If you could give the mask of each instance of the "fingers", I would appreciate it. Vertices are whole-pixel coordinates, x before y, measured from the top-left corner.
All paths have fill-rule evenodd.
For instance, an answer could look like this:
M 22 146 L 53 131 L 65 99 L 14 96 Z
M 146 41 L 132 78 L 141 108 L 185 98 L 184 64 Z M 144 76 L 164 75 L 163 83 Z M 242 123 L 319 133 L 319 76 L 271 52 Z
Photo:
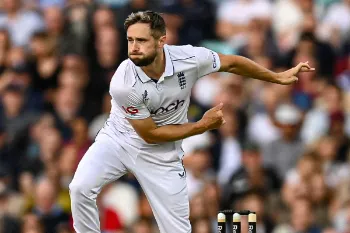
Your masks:
M 294 76 L 292 76 L 291 83 L 293 83 L 298 81 L 298 77 Z
M 302 67 L 300 70 L 300 72 L 311 72 L 315 71 L 315 68 L 308 68 Z
M 222 118 L 222 124 L 223 126 L 226 122 L 224 118 Z
M 311 68 L 308 61 L 306 62 L 302 62 L 298 64 L 298 71 L 301 72 L 311 72 L 315 71 L 315 68 Z
M 220 103 L 220 104 L 212 108 L 212 110 L 218 111 L 222 109 L 223 105 L 223 103 Z
M 216 113 L 218 117 L 223 117 L 223 113 L 222 110 L 220 110 Z

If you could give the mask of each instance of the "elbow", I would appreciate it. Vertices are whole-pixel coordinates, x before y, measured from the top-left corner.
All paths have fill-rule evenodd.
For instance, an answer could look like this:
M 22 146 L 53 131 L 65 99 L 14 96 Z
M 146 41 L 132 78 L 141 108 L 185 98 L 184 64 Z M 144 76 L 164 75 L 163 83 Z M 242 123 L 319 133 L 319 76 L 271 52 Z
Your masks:
M 142 136 L 142 139 L 148 144 L 156 144 L 160 142 L 161 141 L 157 140 L 157 138 L 152 135 L 146 135 Z
M 171 141 L 172 140 L 167 138 L 167 137 L 159 135 L 151 135 L 141 138 L 148 144 L 156 144 L 163 143 Z
M 237 55 L 232 55 L 234 56 L 230 56 L 230 59 L 228 67 L 229 72 L 234 73 L 238 72 L 239 66 L 239 65 L 241 62 L 242 57 Z
M 163 135 L 159 133 L 158 134 L 156 130 L 152 130 L 146 133 L 141 135 L 139 134 L 140 137 L 148 144 L 157 144 L 165 142 L 167 142 L 167 138 L 166 135 Z
M 239 63 L 239 61 L 240 57 L 235 55 L 227 55 L 219 54 L 220 62 L 221 62 L 221 66 L 219 72 L 224 72 L 235 73 L 235 72 L 237 69 L 237 63 Z
M 157 142 L 157 141 L 146 137 L 142 139 L 148 144 L 156 144 Z

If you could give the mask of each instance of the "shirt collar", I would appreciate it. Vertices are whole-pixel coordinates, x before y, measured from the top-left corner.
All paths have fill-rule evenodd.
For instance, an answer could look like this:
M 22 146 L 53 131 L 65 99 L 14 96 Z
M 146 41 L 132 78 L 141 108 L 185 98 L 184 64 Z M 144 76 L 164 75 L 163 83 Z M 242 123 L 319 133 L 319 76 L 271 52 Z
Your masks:
M 163 81 L 165 77 L 169 77 L 173 75 L 174 73 L 174 68 L 173 63 L 171 59 L 170 54 L 168 47 L 169 46 L 165 44 L 163 48 L 165 56 L 165 70 L 161 77 L 160 76 L 159 82 Z M 138 76 L 143 83 L 150 81 L 152 80 L 144 73 L 144 72 L 141 68 L 141 67 L 134 65 L 135 69 Z

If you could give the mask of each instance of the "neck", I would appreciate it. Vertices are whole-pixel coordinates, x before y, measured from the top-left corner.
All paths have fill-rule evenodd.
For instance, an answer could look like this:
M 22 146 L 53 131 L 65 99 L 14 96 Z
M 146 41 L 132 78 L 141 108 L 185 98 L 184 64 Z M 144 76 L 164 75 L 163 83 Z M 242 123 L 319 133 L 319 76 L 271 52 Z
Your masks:
M 283 137 L 284 141 L 289 142 L 295 142 L 293 141 L 297 140 L 297 135 L 282 135 L 282 139 Z
M 162 52 L 158 53 L 158 54 L 155 59 L 150 65 L 142 67 L 141 69 L 143 70 L 148 77 L 151 77 L 155 79 L 159 79 L 161 77 L 165 70 L 165 57 L 163 49 L 162 48 Z

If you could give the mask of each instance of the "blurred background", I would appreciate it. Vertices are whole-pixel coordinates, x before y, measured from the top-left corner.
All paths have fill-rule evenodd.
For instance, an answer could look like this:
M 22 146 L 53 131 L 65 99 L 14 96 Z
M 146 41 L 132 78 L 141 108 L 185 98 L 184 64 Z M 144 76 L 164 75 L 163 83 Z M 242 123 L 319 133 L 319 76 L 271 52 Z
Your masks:
M 190 121 L 198 121 L 207 109 L 220 102 L 225 103 L 224 112 L 227 123 L 219 130 L 192 137 L 184 141 L 184 163 L 186 168 L 191 211 L 190 217 L 194 233 L 206 233 L 215 232 L 217 211 L 221 209 L 249 209 L 258 213 L 257 233 L 350 233 L 350 0 L 131 0 L 0 0 L 0 233 L 73 233 L 68 186 L 81 159 L 109 114 L 111 97 L 108 93 L 109 82 L 118 65 L 127 57 L 127 43 L 122 24 L 129 13 L 149 9 L 162 12 L 167 24 L 167 43 L 175 45 L 189 44 L 206 47 L 221 53 L 243 55 L 276 72 L 288 69 L 302 61 L 308 61 L 318 72 L 300 74 L 299 82 L 291 86 L 280 86 L 226 73 L 217 73 L 201 78 L 194 88 L 188 115 Z M 102 233 L 158 233 L 148 201 L 134 176 L 129 174 L 119 180 L 105 187 L 98 199 Z M 242 232 L 246 232 L 247 227 L 243 218 Z

